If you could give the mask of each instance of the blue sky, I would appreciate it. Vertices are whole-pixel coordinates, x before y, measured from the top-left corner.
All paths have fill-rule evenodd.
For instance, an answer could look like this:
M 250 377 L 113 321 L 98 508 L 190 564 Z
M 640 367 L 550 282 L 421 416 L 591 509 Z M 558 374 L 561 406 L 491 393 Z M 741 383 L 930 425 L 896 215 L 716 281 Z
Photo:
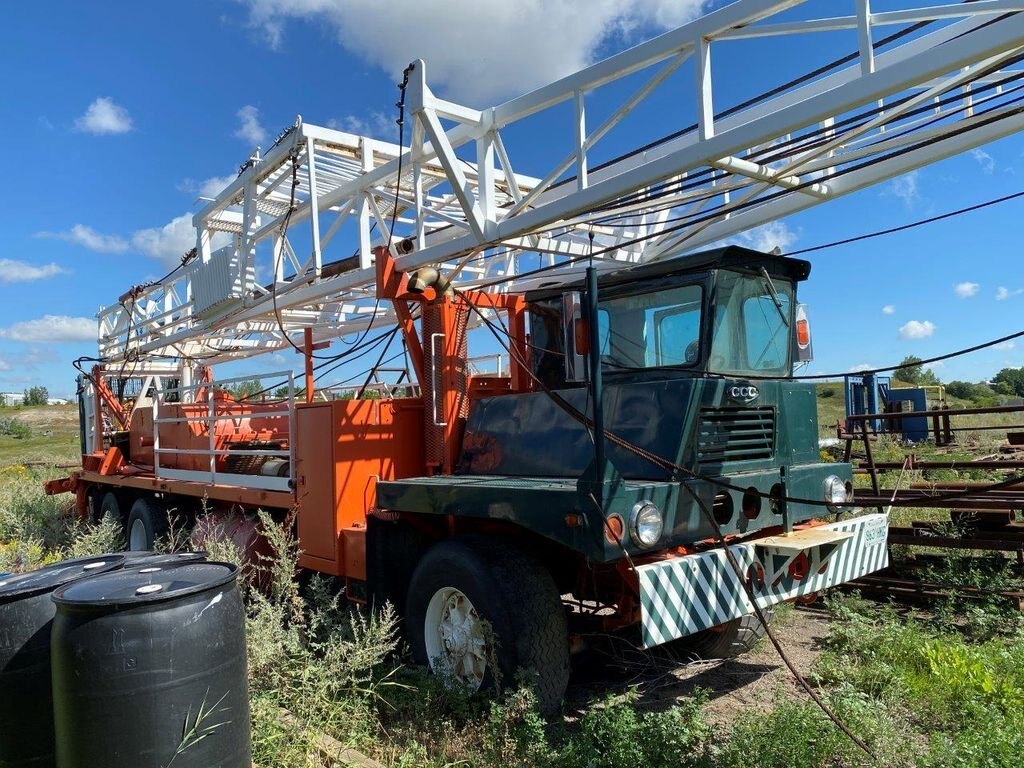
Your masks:
M 169 7 L 146 3 L 17 3 L 8 8 L 0 36 L 0 133 L 8 158 L 0 220 L 6 247 L 0 258 L 0 391 L 17 391 L 36 383 L 64 396 L 73 390 L 72 358 L 95 352 L 94 313 L 133 284 L 161 275 L 191 245 L 190 218 L 197 196 L 232 176 L 255 144 L 267 145 L 299 113 L 307 121 L 396 140 L 393 118 L 396 74 L 411 58 L 426 58 L 429 77 L 441 94 L 477 107 L 499 102 L 682 22 L 701 5 L 695 0 L 552 0 L 548 3 L 450 0 L 441 14 L 433 3 L 311 0 L 186 0 Z M 812 254 L 813 274 L 801 293 L 810 306 L 817 359 L 811 372 L 899 362 L 907 353 L 926 357 L 1020 330 L 1024 323 L 1024 272 L 1019 268 L 1021 200 L 904 233 Z M 1018 191 L 1024 186 L 1024 139 L 1017 136 L 787 219 L 752 237 L 793 250 L 882 228 Z M 983 379 L 1002 367 L 1024 364 L 1024 343 L 948 362 L 936 371 L 942 379 Z M 801 73 L 813 58 L 835 56 L 834 40 L 824 35 L 818 46 L 761 58 L 756 74 L 766 80 Z M 562 149 L 548 146 L 543 128 L 517 138 L 516 166 L 539 177 Z M 608 152 L 629 148 L 629 136 L 609 142 Z M 647 125 L 655 136 L 676 126 Z M 736 72 L 737 82 L 754 78 L 749 69 Z

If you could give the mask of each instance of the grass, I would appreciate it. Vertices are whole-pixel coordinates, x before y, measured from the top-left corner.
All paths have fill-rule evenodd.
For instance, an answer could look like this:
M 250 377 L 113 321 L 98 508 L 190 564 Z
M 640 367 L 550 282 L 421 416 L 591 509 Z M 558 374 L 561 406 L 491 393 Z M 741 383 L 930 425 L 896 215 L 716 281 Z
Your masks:
M 811 676 L 825 700 L 871 748 L 873 757 L 860 752 L 815 705 L 801 697 L 755 702 L 724 728 L 712 729 L 705 715 L 708 694 L 700 690 L 670 701 L 642 697 L 642 689 L 622 695 L 599 695 L 586 707 L 549 722 L 540 716 L 530 686 L 515 680 L 497 697 L 454 691 L 409 662 L 398 617 L 388 608 L 373 614 L 352 609 L 338 596 L 335 584 L 323 578 L 296 581 L 297 545 L 285 528 L 264 517 L 272 553 L 246 571 L 245 584 L 254 761 L 264 768 L 318 767 L 334 764 L 319 744 L 324 734 L 385 764 L 400 767 L 603 768 L 676 766 L 698 768 L 905 766 L 909 768 L 1017 766 L 1024 749 L 1020 720 L 1024 707 L 1024 628 L 1020 616 L 996 602 L 967 606 L 952 602 L 929 613 L 902 612 L 852 597 L 828 599 L 829 633 Z M 43 496 L 41 482 L 62 472 L 52 466 L 24 466 L 44 450 L 58 463 L 74 455 L 74 435 L 54 428 L 43 444 L 13 443 L 0 473 L 0 571 L 21 570 L 62 557 L 107 551 L 120 545 L 121 530 L 111 520 L 94 525 L 71 523 L 63 516 L 70 501 Z M 1003 577 L 966 558 L 940 577 L 967 584 Z M 218 558 L 239 558 L 239 552 L 226 540 L 205 543 Z M 190 737 L 216 738 L 198 713 Z M 196 701 L 196 713 L 213 705 Z

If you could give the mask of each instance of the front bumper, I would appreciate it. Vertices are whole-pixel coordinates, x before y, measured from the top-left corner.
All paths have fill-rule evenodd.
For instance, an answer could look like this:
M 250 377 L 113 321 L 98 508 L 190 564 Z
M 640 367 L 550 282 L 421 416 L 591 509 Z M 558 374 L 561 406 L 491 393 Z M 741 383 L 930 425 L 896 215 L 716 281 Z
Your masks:
M 809 546 L 775 546 L 778 539 L 760 544 L 756 540 L 734 545 L 729 548 L 750 583 L 757 602 L 762 608 L 820 591 L 858 578 L 888 566 L 887 540 L 888 522 L 884 514 L 871 514 L 814 528 L 818 533 L 833 532 L 837 535 L 828 543 L 810 541 Z M 719 625 L 752 613 L 754 609 L 748 594 L 721 547 L 705 552 L 639 566 L 643 645 L 648 648 Z M 800 568 L 790 568 L 790 564 L 801 556 L 805 555 L 801 563 L 807 574 L 800 578 Z

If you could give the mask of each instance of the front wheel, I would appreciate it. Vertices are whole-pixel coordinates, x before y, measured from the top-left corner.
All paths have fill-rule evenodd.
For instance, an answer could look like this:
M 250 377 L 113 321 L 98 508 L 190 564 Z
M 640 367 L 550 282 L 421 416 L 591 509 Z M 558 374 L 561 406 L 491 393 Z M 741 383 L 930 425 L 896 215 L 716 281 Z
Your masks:
M 538 702 L 545 714 L 557 711 L 567 687 L 570 667 L 567 620 L 555 582 L 545 568 L 522 551 L 481 538 L 441 542 L 427 552 L 412 575 L 406 606 L 409 634 L 415 659 L 451 683 L 463 686 L 471 692 L 514 680 L 517 671 L 523 670 L 532 675 Z

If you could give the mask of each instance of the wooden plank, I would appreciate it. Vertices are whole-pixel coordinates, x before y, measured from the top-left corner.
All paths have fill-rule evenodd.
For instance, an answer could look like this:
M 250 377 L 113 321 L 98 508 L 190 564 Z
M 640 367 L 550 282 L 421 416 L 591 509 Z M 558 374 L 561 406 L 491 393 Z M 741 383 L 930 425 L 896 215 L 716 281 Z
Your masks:
M 837 531 L 820 527 L 815 527 L 789 533 L 765 537 L 754 542 L 756 547 L 775 549 L 785 552 L 800 552 L 826 544 L 839 542 L 849 538 L 854 534 L 850 532 Z
M 382 764 L 364 755 L 357 750 L 347 747 L 329 735 L 316 731 L 286 710 L 280 708 L 279 713 L 281 721 L 311 735 L 314 748 L 321 757 L 329 761 L 334 761 L 333 765 L 350 766 L 357 768 L 385 768 Z

